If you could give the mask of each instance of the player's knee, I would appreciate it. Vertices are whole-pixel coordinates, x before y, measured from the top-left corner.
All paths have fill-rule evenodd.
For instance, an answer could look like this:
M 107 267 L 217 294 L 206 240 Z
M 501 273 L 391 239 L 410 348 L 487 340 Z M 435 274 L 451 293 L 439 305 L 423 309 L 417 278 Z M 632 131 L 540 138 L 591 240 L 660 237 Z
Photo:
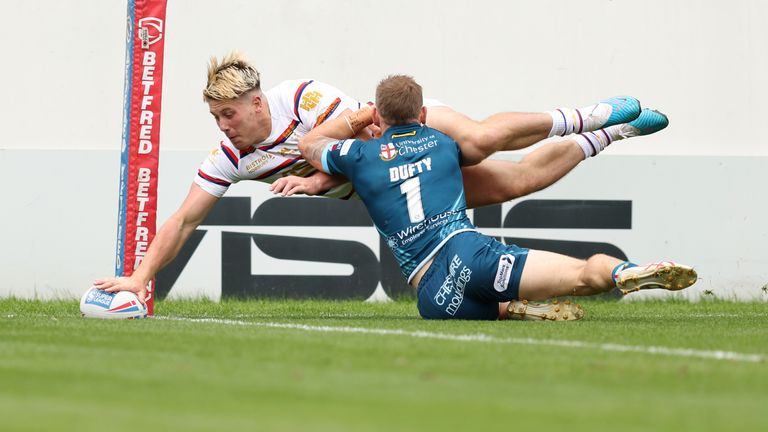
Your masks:
M 602 253 L 598 253 L 591 256 L 587 259 L 587 265 L 590 267 L 594 267 L 595 270 L 599 269 L 604 266 L 606 262 L 613 260 L 614 258 L 606 254 Z
M 608 256 L 602 253 L 598 253 L 591 256 L 585 261 L 584 270 L 585 273 L 593 273 L 598 271 L 602 267 L 602 263 Z
M 586 260 L 582 273 L 581 279 L 581 283 L 588 287 L 592 294 L 596 294 L 609 291 L 613 288 L 612 278 L 609 271 L 607 274 L 605 270 L 610 268 L 614 258 L 601 253 L 593 255 Z

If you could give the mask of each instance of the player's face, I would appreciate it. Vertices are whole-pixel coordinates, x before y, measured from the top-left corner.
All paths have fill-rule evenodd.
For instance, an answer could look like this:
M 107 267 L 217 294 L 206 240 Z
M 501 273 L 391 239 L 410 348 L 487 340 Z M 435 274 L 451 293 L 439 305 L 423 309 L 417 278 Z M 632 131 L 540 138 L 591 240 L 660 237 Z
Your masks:
M 237 149 L 244 150 L 267 139 L 271 132 L 271 119 L 268 112 L 266 112 L 262 95 L 245 94 L 234 100 L 217 101 L 213 100 L 208 101 L 210 112 L 214 117 L 220 130 L 225 133 Z

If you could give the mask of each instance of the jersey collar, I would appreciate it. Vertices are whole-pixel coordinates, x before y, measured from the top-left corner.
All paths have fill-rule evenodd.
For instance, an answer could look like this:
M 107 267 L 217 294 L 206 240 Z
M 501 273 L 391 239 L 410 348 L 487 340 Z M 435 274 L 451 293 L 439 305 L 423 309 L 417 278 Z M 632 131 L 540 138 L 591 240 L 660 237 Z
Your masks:
M 387 130 L 385 135 L 391 137 L 394 135 L 399 135 L 410 132 L 420 129 L 423 125 L 419 123 L 411 123 L 409 124 L 390 126 Z

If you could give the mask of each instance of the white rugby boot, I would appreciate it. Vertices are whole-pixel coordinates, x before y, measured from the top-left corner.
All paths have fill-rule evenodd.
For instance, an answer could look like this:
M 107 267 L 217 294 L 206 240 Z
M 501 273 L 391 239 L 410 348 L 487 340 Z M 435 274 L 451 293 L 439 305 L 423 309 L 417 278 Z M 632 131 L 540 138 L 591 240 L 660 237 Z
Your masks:
M 669 261 L 661 261 L 663 262 L 652 263 L 640 266 L 634 266 L 630 267 L 627 262 L 624 268 L 614 272 L 614 278 L 616 285 L 623 294 L 627 294 L 644 289 L 663 289 L 675 291 L 684 289 L 694 284 L 697 280 L 697 272 L 691 267 Z
M 510 302 L 508 307 L 509 319 L 518 320 L 533 320 L 540 321 L 544 320 L 559 321 L 568 321 L 581 319 L 584 315 L 584 311 L 581 306 L 568 300 L 561 303 L 557 299 L 550 303 L 535 303 L 524 300 L 516 300 Z

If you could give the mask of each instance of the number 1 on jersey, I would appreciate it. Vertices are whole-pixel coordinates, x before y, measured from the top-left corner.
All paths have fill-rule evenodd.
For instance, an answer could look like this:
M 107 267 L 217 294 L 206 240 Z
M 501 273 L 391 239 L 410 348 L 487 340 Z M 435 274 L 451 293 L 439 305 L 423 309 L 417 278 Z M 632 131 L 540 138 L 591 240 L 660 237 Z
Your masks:
M 425 217 L 420 192 L 420 182 L 418 177 L 413 177 L 402 183 L 400 187 L 401 193 L 406 195 L 407 207 L 411 224 L 412 223 L 416 223 L 422 221 Z

